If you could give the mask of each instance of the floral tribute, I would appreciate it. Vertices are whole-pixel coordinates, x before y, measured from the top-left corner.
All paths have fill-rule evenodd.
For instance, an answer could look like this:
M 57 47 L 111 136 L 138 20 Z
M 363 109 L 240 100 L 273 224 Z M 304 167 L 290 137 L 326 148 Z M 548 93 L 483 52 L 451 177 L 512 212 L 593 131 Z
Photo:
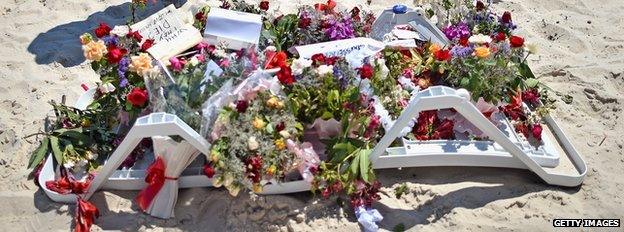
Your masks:
M 92 103 L 82 110 L 51 102 L 57 118 L 48 130 L 36 135 L 44 135 L 40 147 L 34 151 L 29 164 L 31 168 L 40 167 L 48 152 L 61 167 L 63 178 L 47 184 L 55 191 L 72 194 L 71 186 L 88 186 L 89 177 L 82 183 L 73 176 L 89 176 L 121 142 L 128 129 L 139 115 L 161 111 L 174 113 L 195 130 L 200 131 L 212 145 L 203 170 L 215 187 L 224 187 L 235 197 L 246 187 L 257 193 L 274 183 L 298 180 L 309 182 L 314 192 L 325 198 L 346 194 L 361 223 L 373 229 L 382 216 L 372 208 L 380 196 L 381 183 L 377 179 L 369 159 L 372 149 L 408 105 L 412 95 L 431 86 L 440 85 L 467 89 L 475 106 L 488 118 L 493 119 L 493 115 L 504 115 L 516 131 L 535 146 L 540 146 L 543 130 L 542 119 L 553 105 L 544 87 L 535 77 L 527 64 L 527 57 L 536 50 L 514 31 L 517 27 L 508 11 L 498 15 L 488 9 L 488 4 L 478 1 L 474 4 L 463 1 L 433 1 L 427 8 L 430 17 L 437 18 L 437 25 L 449 43 L 438 44 L 427 41 L 415 41 L 414 46 L 386 48 L 353 64 L 344 57 L 327 56 L 321 53 L 305 58 L 291 53 L 294 46 L 369 36 L 376 16 L 357 7 L 341 12 L 333 0 L 309 6 L 301 6 L 295 14 L 280 15 L 266 0 L 252 5 L 240 0 L 221 0 L 221 8 L 262 14 L 264 22 L 259 47 L 230 51 L 225 44 L 208 44 L 201 42 L 194 47 L 165 61 L 156 62 L 146 52 L 155 42 L 124 26 L 112 27 L 102 23 L 92 33 L 80 36 L 84 55 L 100 78 L 94 91 Z M 417 140 L 488 139 L 480 131 L 451 109 L 420 112 L 401 132 L 401 137 Z M 80 229 L 89 228 L 98 212 L 83 201 L 79 209 Z M 130 167 L 152 148 L 147 139 L 141 143 L 121 166 Z M 194 12 L 194 26 L 200 30 L 205 29 L 210 7 L 203 7 Z M 401 30 L 418 31 L 408 25 L 400 25 Z M 132 1 L 139 6 L 147 1 Z M 387 40 L 393 40 L 393 36 L 383 36 Z

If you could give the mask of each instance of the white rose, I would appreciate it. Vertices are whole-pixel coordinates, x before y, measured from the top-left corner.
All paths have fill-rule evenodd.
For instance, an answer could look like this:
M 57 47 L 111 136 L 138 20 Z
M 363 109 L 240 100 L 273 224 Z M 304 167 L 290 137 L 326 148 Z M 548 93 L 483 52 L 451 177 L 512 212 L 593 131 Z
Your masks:
M 333 65 L 320 65 L 316 70 L 317 74 L 322 76 L 324 75 L 333 73 Z
M 481 34 L 476 34 L 478 35 L 473 35 L 469 38 L 469 42 L 475 44 L 481 44 L 488 43 L 492 42 L 492 38 L 489 36 Z
M 120 37 L 122 37 L 126 36 L 129 32 L 129 27 L 125 25 L 118 25 L 120 26 L 116 26 L 109 32 L 112 34 L 116 35 Z
M 98 88 L 99 91 L 103 93 L 107 93 L 114 92 L 116 89 L 113 84 L 109 83 L 107 83 L 100 85 Z
M 194 56 L 190 59 L 189 63 L 193 66 L 197 66 L 199 63 L 199 61 L 196 56 Z
M 248 142 L 248 146 L 249 150 L 253 151 L 254 150 L 258 149 L 259 145 L 259 144 L 255 137 L 253 136 L 251 137 L 249 137 Z

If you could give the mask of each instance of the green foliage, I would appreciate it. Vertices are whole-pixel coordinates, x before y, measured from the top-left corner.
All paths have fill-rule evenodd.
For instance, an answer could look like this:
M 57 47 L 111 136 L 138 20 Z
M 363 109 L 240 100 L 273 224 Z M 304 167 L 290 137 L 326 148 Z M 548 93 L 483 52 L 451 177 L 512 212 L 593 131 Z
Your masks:
M 266 39 L 267 44 L 271 44 L 268 41 L 272 41 L 272 45 L 276 47 L 278 51 L 286 50 L 292 46 L 296 43 L 296 38 L 298 26 L 299 17 L 295 14 L 288 14 L 281 17 L 275 24 L 271 21 L 265 20 L 262 32 L 262 36 L 265 41 Z
M 395 197 L 398 199 L 399 199 L 405 194 L 409 192 L 409 189 L 406 183 L 402 183 L 394 189 L 395 193 Z

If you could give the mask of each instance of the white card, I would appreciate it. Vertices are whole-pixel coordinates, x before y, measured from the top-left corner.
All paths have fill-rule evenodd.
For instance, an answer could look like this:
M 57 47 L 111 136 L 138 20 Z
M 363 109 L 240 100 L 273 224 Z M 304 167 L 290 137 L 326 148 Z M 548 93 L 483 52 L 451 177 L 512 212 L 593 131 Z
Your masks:
M 261 15 L 235 11 L 227 10 L 219 8 L 211 8 L 206 20 L 206 27 L 204 33 L 205 40 L 211 44 L 217 44 L 223 42 L 231 49 L 237 50 L 250 47 L 258 44 L 262 27 L 262 17 Z
M 148 51 L 153 57 L 159 60 L 165 60 L 190 48 L 200 42 L 202 38 L 200 32 L 190 24 L 185 23 L 179 16 L 178 10 L 176 9 L 174 5 L 170 5 L 145 19 L 131 26 L 132 31 L 138 31 L 146 39 L 154 39 L 155 43 Z
M 221 76 L 221 75 L 223 72 L 223 71 L 219 66 L 218 64 L 211 60 L 209 60 L 207 64 L 206 70 L 204 76 L 204 78 L 202 82 L 207 83 L 212 82 L 214 77 L 215 78 Z M 203 92 L 205 88 L 205 85 L 201 85 L 200 90 Z

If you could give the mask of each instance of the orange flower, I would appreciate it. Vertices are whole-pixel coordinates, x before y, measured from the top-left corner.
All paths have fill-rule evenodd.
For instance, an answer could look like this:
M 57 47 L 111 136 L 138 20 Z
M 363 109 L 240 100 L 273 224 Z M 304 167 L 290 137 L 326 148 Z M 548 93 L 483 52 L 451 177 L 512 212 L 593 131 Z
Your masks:
M 490 54 L 490 49 L 484 46 L 480 46 L 480 47 L 475 48 L 475 56 L 479 57 L 480 58 L 487 58 Z
M 430 53 L 432 53 L 432 54 L 437 52 L 437 51 L 441 50 L 441 48 L 438 44 L 434 43 L 432 43 L 429 47 L 429 49 L 428 47 Z
M 82 46 L 84 55 L 86 59 L 93 61 L 98 61 L 103 58 L 103 56 L 107 53 L 107 49 L 103 41 L 99 40 L 101 41 L 91 41 L 86 44 Z

